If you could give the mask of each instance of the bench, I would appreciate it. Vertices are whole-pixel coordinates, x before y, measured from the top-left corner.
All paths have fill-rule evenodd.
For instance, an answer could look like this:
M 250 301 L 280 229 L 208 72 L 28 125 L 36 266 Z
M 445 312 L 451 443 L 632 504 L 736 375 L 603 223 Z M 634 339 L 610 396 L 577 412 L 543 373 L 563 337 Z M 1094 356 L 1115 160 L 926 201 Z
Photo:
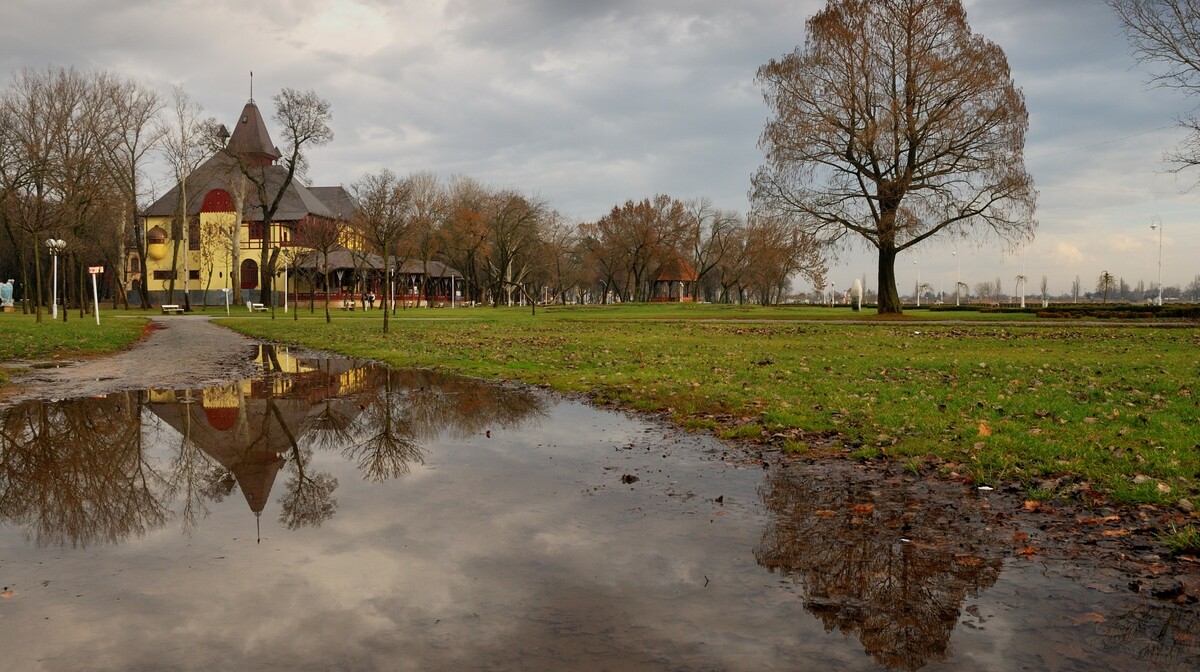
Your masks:
M 258 303 L 248 302 L 247 307 L 250 312 L 266 312 L 267 310 L 266 306 L 262 303 Z
M 178 305 L 172 304 L 164 304 L 160 306 L 163 314 L 181 314 L 184 312 L 184 308 Z

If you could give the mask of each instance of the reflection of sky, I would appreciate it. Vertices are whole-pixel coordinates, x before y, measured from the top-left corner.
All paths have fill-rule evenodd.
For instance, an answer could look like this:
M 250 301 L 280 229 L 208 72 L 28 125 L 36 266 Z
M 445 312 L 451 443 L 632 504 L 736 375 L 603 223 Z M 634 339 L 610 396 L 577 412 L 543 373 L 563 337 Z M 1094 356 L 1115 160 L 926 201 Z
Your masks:
M 719 461 L 720 445 L 621 415 L 564 402 L 552 405 L 542 422 L 428 444 L 423 465 L 394 481 L 368 483 L 335 452 L 318 452 L 309 468 L 337 476 L 338 512 L 321 527 L 290 531 L 277 522 L 281 477 L 262 516 L 262 543 L 255 543 L 255 520 L 239 492 L 209 506 L 210 515 L 187 537 L 176 524 L 110 548 L 35 548 L 11 528 L 0 529 L 0 577 L 18 594 L 0 602 L 0 670 L 156 669 L 647 669 L 874 669 L 856 639 L 822 631 L 791 582 L 758 568 L 753 552 L 766 522 L 755 492 L 762 470 L 737 468 Z M 1001 670 L 1061 663 L 1064 669 L 1120 669 L 1131 661 L 1103 653 L 1068 619 L 1077 610 L 1104 610 L 1075 584 L 1043 578 L 1026 564 L 965 606 L 979 605 L 982 622 L 964 613 L 952 641 L 948 661 L 927 669 Z M 149 448 L 151 459 L 164 461 L 179 441 L 168 428 L 147 432 L 160 443 Z M 640 477 L 633 485 L 620 484 L 625 473 Z M 1047 593 L 1060 596 L 1042 610 Z

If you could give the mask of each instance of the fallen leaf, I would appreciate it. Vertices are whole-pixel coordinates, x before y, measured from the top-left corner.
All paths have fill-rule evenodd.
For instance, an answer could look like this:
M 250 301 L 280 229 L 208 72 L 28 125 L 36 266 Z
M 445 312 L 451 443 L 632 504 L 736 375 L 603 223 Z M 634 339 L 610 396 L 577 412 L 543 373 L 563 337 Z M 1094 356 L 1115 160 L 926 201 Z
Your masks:
M 875 508 L 873 504 L 862 504 L 858 505 L 855 505 L 851 507 L 852 512 L 863 515 L 872 513 Z
M 978 430 L 979 436 L 992 436 L 992 431 L 986 423 L 980 423 Z
M 817 510 L 813 513 L 818 517 L 823 518 L 827 518 L 835 516 L 836 512 L 832 510 Z
M 1123 537 L 1128 536 L 1132 531 L 1128 529 L 1122 528 L 1121 529 L 1109 530 L 1104 530 L 1102 533 L 1103 536 L 1108 537 Z
M 1070 617 L 1074 624 L 1079 625 L 1087 623 L 1104 623 L 1108 620 L 1102 615 L 1095 612 L 1090 612 L 1079 615 Z
M 1013 534 L 1013 541 L 1018 543 L 1027 540 L 1029 536 L 1028 533 L 1018 531 Z
M 1019 554 L 1029 556 L 1035 555 L 1037 551 L 1034 547 L 1025 547 L 1019 551 Z
M 1025 500 L 1024 505 L 1024 509 L 1028 512 L 1035 512 L 1041 508 L 1041 503 L 1037 500 Z
M 1078 521 L 1079 524 L 1088 525 L 1092 525 L 1105 523 L 1119 521 L 1121 516 L 1113 515 L 1108 516 L 1084 519 Z

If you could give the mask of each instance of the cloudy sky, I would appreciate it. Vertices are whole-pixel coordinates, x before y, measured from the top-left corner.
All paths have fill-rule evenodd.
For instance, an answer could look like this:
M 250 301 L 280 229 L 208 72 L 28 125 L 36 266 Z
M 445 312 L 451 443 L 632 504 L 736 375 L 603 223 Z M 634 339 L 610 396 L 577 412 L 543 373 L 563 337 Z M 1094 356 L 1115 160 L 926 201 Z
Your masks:
M 470 175 L 496 187 L 514 187 L 540 196 L 565 215 L 579 221 L 595 219 L 619 202 L 664 193 L 680 198 L 707 197 L 722 208 L 746 211 L 750 175 L 762 161 L 756 142 L 768 113 L 753 79 L 757 67 L 804 42 L 804 22 L 824 0 L 423 0 L 171 0 L 7 0 L 0 8 L 0 74 L 50 65 L 107 70 L 138 80 L 166 94 L 180 83 L 208 113 L 231 125 L 250 95 L 249 71 L 254 70 L 254 96 L 265 109 L 280 88 L 313 89 L 333 103 L 335 141 L 312 153 L 310 177 L 315 184 L 350 184 L 362 174 L 387 167 L 401 174 L 418 170 Z M 957 273 L 969 284 L 1000 277 L 1007 292 L 1023 268 L 1034 288 L 1046 274 L 1053 292 L 1066 291 L 1077 274 L 1089 288 L 1102 270 L 1149 286 L 1157 277 L 1159 235 L 1149 225 L 1161 219 L 1163 284 L 1186 284 L 1199 272 L 1200 230 L 1195 223 L 1200 190 L 1190 190 L 1200 173 L 1170 174 L 1161 156 L 1182 138 L 1173 121 L 1198 102 L 1146 86 L 1147 71 L 1134 63 L 1113 14 L 1101 0 L 966 0 L 971 26 L 1004 48 L 1031 115 L 1026 162 L 1040 192 L 1037 239 L 1022 252 L 929 243 L 898 263 L 901 292 L 920 278 L 951 293 Z M 874 256 L 862 250 L 841 255 L 830 277 L 841 288 L 864 273 L 874 287 Z

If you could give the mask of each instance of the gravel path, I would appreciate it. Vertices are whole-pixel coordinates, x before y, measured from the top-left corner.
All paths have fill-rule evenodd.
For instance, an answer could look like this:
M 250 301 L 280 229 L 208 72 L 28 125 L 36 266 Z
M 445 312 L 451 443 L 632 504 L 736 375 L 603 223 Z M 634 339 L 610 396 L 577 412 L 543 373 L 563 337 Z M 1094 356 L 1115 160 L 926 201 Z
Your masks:
M 155 327 L 150 336 L 127 350 L 112 356 L 63 363 L 57 368 L 39 368 L 12 378 L 10 385 L 0 389 L 0 407 L 33 398 L 58 399 L 99 395 L 121 390 L 155 388 L 193 388 L 254 376 L 259 372 L 253 364 L 259 342 L 210 323 L 209 316 L 175 315 L 150 318 Z

